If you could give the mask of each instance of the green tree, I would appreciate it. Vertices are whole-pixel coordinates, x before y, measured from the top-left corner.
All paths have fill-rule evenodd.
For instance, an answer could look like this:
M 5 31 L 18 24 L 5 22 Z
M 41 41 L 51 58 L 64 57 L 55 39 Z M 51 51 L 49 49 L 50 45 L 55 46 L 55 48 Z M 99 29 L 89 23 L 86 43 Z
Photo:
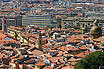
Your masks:
M 83 30 L 84 32 L 82 33 L 88 33 L 88 27 L 87 27 Z
M 101 66 L 101 65 L 104 66 L 103 62 L 104 63 L 104 53 L 100 51 L 94 52 L 89 55 L 88 55 L 85 58 L 83 58 L 75 65 L 75 69 L 99 69 L 99 66 Z M 103 65 L 102 64 L 103 64 Z
M 25 25 L 21 25 L 20 27 L 27 27 Z
M 66 28 L 65 26 L 65 29 L 72 28 L 69 24 Z
M 2 25 L 0 25 L 0 30 L 2 30 Z
M 69 24 L 68 27 L 68 28 L 72 28 Z
M 46 26 L 52 30 L 54 27 L 50 26 Z
M 72 27 L 77 30 L 77 29 L 81 29 L 80 28 L 76 26 Z

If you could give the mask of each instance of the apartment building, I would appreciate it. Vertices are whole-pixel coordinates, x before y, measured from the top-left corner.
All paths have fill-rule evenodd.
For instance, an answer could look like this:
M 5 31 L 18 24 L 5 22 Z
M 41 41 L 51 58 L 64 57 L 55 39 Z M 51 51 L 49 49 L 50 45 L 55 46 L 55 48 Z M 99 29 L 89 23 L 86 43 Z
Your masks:
M 21 26 L 22 24 L 22 16 L 6 16 L 6 22 L 8 26 Z M 2 25 L 2 16 L 0 16 L 0 25 Z
M 23 15 L 22 21 L 22 25 L 31 25 L 44 26 L 52 26 L 55 25 L 51 23 L 53 23 L 53 19 L 52 19 L 51 15 L 25 15 L 24 17 Z
M 92 19 L 82 19 L 78 20 L 74 19 L 63 19 L 62 22 L 62 26 L 63 28 L 67 28 L 69 26 L 73 27 L 76 26 L 82 28 L 86 28 L 87 27 L 90 31 L 91 27 L 95 24 L 93 22 L 96 20 Z M 103 33 L 104 31 L 104 20 L 98 20 L 98 24 L 100 28 L 101 27 Z

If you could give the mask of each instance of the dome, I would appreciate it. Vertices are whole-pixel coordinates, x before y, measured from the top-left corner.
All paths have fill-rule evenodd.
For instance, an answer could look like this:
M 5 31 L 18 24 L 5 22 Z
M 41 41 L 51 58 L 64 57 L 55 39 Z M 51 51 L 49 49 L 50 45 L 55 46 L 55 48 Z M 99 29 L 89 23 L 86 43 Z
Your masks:
M 101 36 L 102 32 L 100 27 L 96 25 L 95 25 L 91 28 L 90 33 L 93 38 L 99 38 L 97 37 Z

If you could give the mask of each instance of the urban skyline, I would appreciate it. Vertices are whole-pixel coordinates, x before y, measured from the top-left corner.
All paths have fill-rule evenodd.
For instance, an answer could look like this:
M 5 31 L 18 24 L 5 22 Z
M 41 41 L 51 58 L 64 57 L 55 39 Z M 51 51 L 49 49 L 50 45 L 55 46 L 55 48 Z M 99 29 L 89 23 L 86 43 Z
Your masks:
M 102 0 L 0 0 L 0 69 L 104 69 L 104 1 Z

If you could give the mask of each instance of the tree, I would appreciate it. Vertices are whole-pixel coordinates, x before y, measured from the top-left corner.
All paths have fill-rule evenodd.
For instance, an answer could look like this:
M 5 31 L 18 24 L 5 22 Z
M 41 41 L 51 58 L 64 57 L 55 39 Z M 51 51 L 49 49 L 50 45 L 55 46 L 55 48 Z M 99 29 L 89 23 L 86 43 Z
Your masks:
M 88 27 L 85 28 L 83 33 L 88 33 Z
M 103 62 L 104 63 L 104 53 L 100 51 L 94 52 L 89 55 L 88 55 L 85 58 L 83 58 L 75 65 L 75 69 L 99 69 L 99 66 L 101 66 L 101 65 L 104 66 Z M 102 64 L 103 64 L 103 65 Z
M 65 29 L 72 28 L 69 24 L 68 26 L 66 25 L 65 25 Z
M 72 27 L 77 30 L 77 29 L 81 29 L 80 28 L 76 26 Z
M 54 27 L 52 26 L 46 26 L 52 30 Z
M 0 25 L 0 30 L 2 30 L 2 25 Z
M 27 27 L 25 25 L 21 25 L 20 27 Z

